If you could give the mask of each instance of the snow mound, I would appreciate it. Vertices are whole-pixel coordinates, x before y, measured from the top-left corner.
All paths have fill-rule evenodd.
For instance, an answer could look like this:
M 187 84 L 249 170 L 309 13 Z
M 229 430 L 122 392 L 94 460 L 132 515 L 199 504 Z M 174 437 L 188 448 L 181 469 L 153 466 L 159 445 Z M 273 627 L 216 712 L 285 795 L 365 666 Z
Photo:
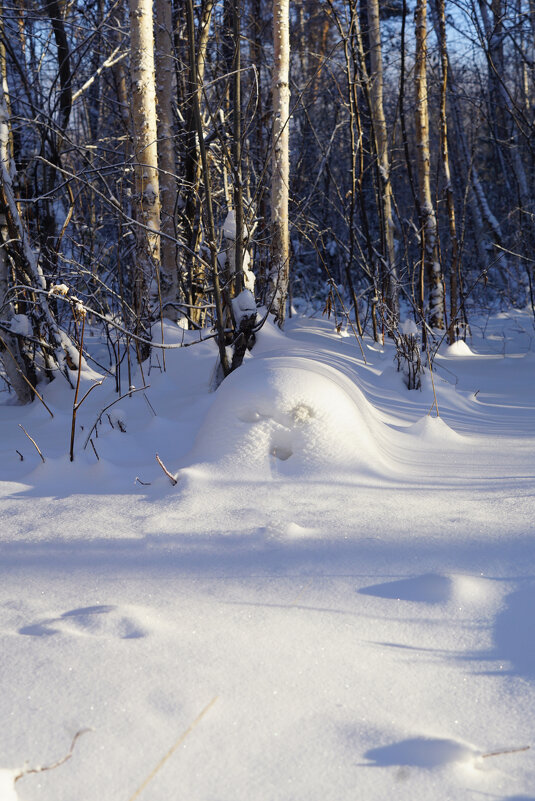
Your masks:
M 447 347 L 444 352 L 444 356 L 449 357 L 466 357 L 475 355 L 465 341 L 461 340 L 457 340 L 457 341 Z
M 458 443 L 463 441 L 463 437 L 447 425 L 442 417 L 433 417 L 426 415 L 410 426 L 406 429 L 408 433 L 418 436 L 422 442 L 432 444 L 449 443 Z
M 382 455 L 374 435 L 381 424 L 374 417 L 374 411 L 362 393 L 350 379 L 332 367 L 302 358 L 284 356 L 252 360 L 230 375 L 217 390 L 215 399 L 201 428 L 190 458 L 190 463 L 217 465 L 229 476 L 263 479 L 270 475 L 326 475 L 326 471 L 346 472 L 378 470 Z

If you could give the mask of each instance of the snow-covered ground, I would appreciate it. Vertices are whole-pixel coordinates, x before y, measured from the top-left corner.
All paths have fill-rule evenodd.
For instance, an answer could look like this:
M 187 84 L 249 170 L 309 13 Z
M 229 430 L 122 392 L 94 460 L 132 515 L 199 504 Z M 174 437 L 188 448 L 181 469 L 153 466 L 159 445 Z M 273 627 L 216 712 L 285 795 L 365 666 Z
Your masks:
M 338 335 L 327 319 L 292 318 L 284 334 L 266 324 L 243 367 L 211 392 L 216 355 L 213 341 L 166 353 L 166 372 L 153 366 L 147 379 L 150 387 L 110 407 L 92 439 L 99 457 L 84 442 L 101 409 L 114 400 L 112 377 L 92 392 L 79 409 L 74 463 L 68 459 L 73 394 L 60 379 L 42 388 L 53 419 L 41 403 L 0 407 L 0 720 L 0 801 L 171 801 L 388 801 L 534 801 L 535 793 L 535 337 L 529 313 L 515 312 L 480 322 L 467 345 L 442 346 L 433 371 L 440 418 L 428 373 L 421 391 L 408 392 L 394 365 L 393 345 L 365 344 L 366 364 L 353 337 Z M 174 487 L 156 462 L 155 453 L 179 481 Z M 179 341 L 184 331 L 168 326 L 165 341 Z M 98 377 L 88 371 L 83 376 L 82 393 Z M 33 437 L 45 457 L 44 463 L 19 424 Z

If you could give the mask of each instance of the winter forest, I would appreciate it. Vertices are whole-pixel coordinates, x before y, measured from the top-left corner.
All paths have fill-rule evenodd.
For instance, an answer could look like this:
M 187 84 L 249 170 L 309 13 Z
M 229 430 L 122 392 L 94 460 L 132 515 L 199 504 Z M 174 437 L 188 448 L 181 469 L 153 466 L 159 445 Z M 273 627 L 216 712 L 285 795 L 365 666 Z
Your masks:
M 4 379 L 23 404 L 32 400 L 37 381 L 77 368 L 82 315 L 87 311 L 106 334 L 116 373 L 150 357 L 162 361 L 162 333 L 150 332 L 154 321 L 171 320 L 190 330 L 210 329 L 219 347 L 222 378 L 239 365 L 257 330 L 257 303 L 282 326 L 293 301 L 297 310 L 320 306 L 337 321 L 350 320 L 359 339 L 366 331 L 379 343 L 388 337 L 397 342 L 401 358 L 408 356 L 400 325 L 400 309 L 418 324 L 425 351 L 440 331 L 450 343 L 465 338 L 474 310 L 533 304 L 533 69 L 535 10 L 518 2 L 428 3 L 326 2 L 178 2 L 131 2 L 3 5 L 0 54 L 2 72 L 1 137 L 2 156 L 1 347 Z
M 535 3 L 525 0 L 2 0 L 0 15 L 0 801 L 535 801 Z

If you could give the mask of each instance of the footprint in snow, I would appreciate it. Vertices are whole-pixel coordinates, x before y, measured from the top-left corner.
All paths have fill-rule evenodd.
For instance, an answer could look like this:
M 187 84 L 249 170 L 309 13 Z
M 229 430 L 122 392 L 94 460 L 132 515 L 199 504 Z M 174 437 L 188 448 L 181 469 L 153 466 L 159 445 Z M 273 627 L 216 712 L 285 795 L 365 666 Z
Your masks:
M 129 639 L 134 639 L 147 636 L 148 632 L 133 616 L 124 614 L 120 607 L 105 605 L 100 605 L 74 609 L 63 613 L 60 617 L 45 619 L 18 629 L 19 634 L 30 636 L 49 636 L 60 633 L 68 634 Z
M 477 752 L 464 744 L 448 739 L 440 739 L 419 737 L 406 740 L 386 746 L 375 748 L 368 751 L 364 756 L 376 766 L 386 767 L 403 766 L 430 769 L 437 768 L 452 763 L 469 761 L 477 757 Z
M 435 604 L 447 602 L 452 597 L 453 589 L 453 581 L 448 577 L 437 574 L 429 574 L 421 576 L 374 585 L 360 589 L 358 593 L 389 599 Z

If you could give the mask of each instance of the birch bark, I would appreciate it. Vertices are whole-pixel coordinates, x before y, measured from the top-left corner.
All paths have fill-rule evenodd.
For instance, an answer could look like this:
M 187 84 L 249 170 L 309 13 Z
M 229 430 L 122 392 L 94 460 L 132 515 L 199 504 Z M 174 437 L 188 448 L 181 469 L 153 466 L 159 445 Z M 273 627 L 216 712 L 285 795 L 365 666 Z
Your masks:
M 421 235 L 425 241 L 422 251 L 422 277 L 426 276 L 428 287 L 429 324 L 432 328 L 444 329 L 444 293 L 442 272 L 438 257 L 438 236 L 436 216 L 432 200 L 430 178 L 429 122 L 427 88 L 427 0 L 418 0 L 415 13 L 416 52 L 415 57 L 416 125 L 415 135 L 416 141 Z M 423 312 L 424 294 L 422 285 L 421 299 Z
M 178 273 L 175 234 L 175 214 L 177 198 L 177 183 L 175 173 L 175 152 L 173 132 L 173 99 L 176 95 L 176 82 L 173 41 L 173 25 L 171 0 L 156 0 L 156 24 L 155 33 L 156 53 L 158 122 L 157 126 L 158 146 L 159 181 L 161 205 L 161 232 L 167 236 L 161 237 L 161 286 L 163 313 L 165 317 L 176 320 L 178 316 L 177 302 L 178 298 Z
M 152 278 L 159 275 L 160 259 L 160 212 L 157 135 L 156 97 L 152 0 L 130 0 L 131 73 L 135 175 L 135 217 L 138 224 L 136 234 L 136 256 L 134 290 L 134 303 L 136 314 L 136 335 L 150 340 L 150 286 Z M 148 345 L 142 344 L 138 354 L 141 361 L 148 357 L 150 350 Z
M 383 245 L 385 264 L 386 303 L 392 318 L 392 328 L 396 328 L 399 312 L 394 233 L 394 226 L 392 214 L 392 189 L 390 175 L 387 128 L 383 100 L 383 68 L 380 25 L 379 0 L 367 0 L 368 32 L 370 43 L 370 100 L 376 144 L 379 173 L 379 188 L 382 207 L 383 235 L 384 241 Z
M 268 282 L 267 300 L 278 324 L 282 326 L 285 318 L 289 279 L 289 222 L 288 218 L 289 196 L 289 103 L 290 99 L 289 78 L 290 54 L 289 29 L 289 0 L 273 0 L 273 24 L 274 60 L 272 86 L 273 106 L 273 143 L 271 193 L 271 263 Z

